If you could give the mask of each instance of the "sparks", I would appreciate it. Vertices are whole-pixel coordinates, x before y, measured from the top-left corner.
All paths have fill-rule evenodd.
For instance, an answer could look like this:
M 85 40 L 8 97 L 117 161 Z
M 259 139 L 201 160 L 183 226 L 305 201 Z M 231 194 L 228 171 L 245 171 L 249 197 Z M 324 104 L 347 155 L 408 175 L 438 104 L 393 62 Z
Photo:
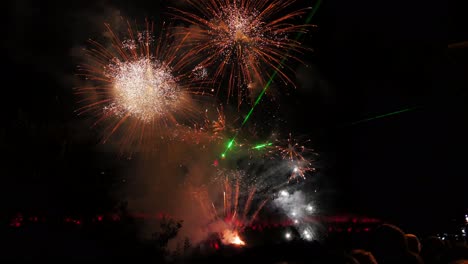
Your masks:
M 76 93 L 82 97 L 83 107 L 77 110 L 78 114 L 91 113 L 98 117 L 95 125 L 105 120 L 110 121 L 105 132 L 104 142 L 120 128 L 127 126 L 121 144 L 131 144 L 136 138 L 141 146 L 144 139 L 153 141 L 152 137 L 165 133 L 164 128 L 172 127 L 194 115 L 195 109 L 192 96 L 196 94 L 202 94 L 201 86 L 202 82 L 193 82 L 189 77 L 190 71 L 185 70 L 187 65 L 179 59 L 178 51 L 183 42 L 175 43 L 163 29 L 157 38 L 153 33 L 154 24 L 146 21 L 146 30 L 135 30 L 129 22 L 127 22 L 127 34 L 121 34 L 114 32 L 109 24 L 105 24 L 110 41 L 110 45 L 90 40 L 90 47 L 87 51 L 87 62 L 79 66 L 80 75 L 86 78 L 91 85 L 75 89 Z
M 306 142 L 299 142 L 294 138 L 293 138 L 291 132 L 286 140 L 277 140 L 276 143 L 276 149 L 278 153 L 283 159 L 291 161 L 299 160 L 302 161 L 306 160 L 305 156 L 303 155 L 305 154 L 311 151 L 311 150 L 305 147 L 305 143 L 306 144 L 311 141 L 309 140 L 304 141 Z M 292 169 L 297 170 L 298 166 L 296 166 Z
M 186 2 L 197 12 L 189 12 L 175 8 L 174 17 L 189 23 L 192 27 L 183 27 L 179 30 L 184 34 L 191 34 L 191 51 L 185 58 L 197 64 L 199 68 L 215 68 L 214 77 L 217 81 L 224 77 L 228 82 L 227 98 L 233 96 L 235 90 L 237 90 L 238 105 L 242 103 L 242 97 L 254 89 L 261 89 L 270 76 L 265 73 L 274 70 L 287 83 L 293 84 L 292 80 L 284 73 L 284 68 L 278 66 L 284 57 L 301 61 L 289 52 L 297 52 L 303 49 L 299 41 L 290 35 L 296 33 L 300 34 L 306 32 L 307 25 L 294 25 L 292 21 L 306 13 L 310 8 L 305 8 L 293 11 L 283 16 L 277 15 L 283 10 L 291 6 L 296 0 L 265 0 L 259 1 L 249 0 L 203 1 L 187 0 Z
M 315 171 L 309 158 L 310 154 L 313 154 L 313 150 L 306 147 L 306 144 L 311 140 L 307 140 L 302 142 L 292 137 L 291 132 L 286 140 L 276 140 L 275 149 L 271 150 L 270 154 L 281 157 L 282 159 L 287 161 L 290 167 L 291 174 L 290 175 L 290 180 L 301 178 L 305 179 L 305 176 L 308 172 Z
M 237 232 L 238 231 L 226 230 L 223 233 L 222 240 L 224 244 L 240 246 L 243 246 L 247 244 L 242 240 Z
M 305 160 L 294 160 L 288 162 L 291 163 L 293 167 L 290 175 L 289 180 L 298 179 L 300 178 L 305 179 L 308 172 L 315 171 L 315 168 L 311 167 L 312 165 L 311 163 Z
M 284 66 L 284 62 L 285 63 L 289 57 L 289 52 L 292 50 L 289 50 L 286 54 L 282 56 L 279 62 L 274 69 L 269 78 L 267 83 L 263 87 L 263 88 L 257 97 L 255 101 L 250 110 L 244 119 L 238 131 L 242 129 L 263 97 L 266 93 L 266 92 L 270 87 L 273 81 Z M 309 24 L 319 8 L 321 6 L 322 0 L 318 0 L 315 4 L 308 16 L 304 24 L 307 25 Z M 296 34 L 295 41 L 298 41 L 304 33 L 303 31 Z M 225 156 L 229 149 L 226 149 L 223 154 Z M 238 134 L 238 133 L 232 138 L 234 141 Z
M 114 114 L 121 115 L 125 113 L 142 121 L 149 124 L 153 119 L 166 116 L 177 103 L 180 96 L 180 92 L 175 79 L 171 72 L 171 68 L 163 62 L 146 58 L 140 58 L 134 61 L 128 62 L 116 61 L 109 65 L 105 75 L 113 80 L 114 96 L 114 102 L 110 104 L 114 107 L 107 107 L 108 110 L 114 109 Z
M 303 236 L 304 238 L 309 241 L 312 240 L 313 237 L 312 236 L 311 231 L 310 231 L 306 229 L 305 231 L 304 229 Z
M 206 216 L 207 220 L 211 223 L 213 222 L 222 223 L 224 227 L 222 231 L 220 229 L 219 234 L 222 239 L 223 244 L 230 244 L 243 246 L 245 243 L 239 236 L 247 227 L 251 226 L 253 222 L 266 204 L 269 199 L 264 199 L 259 203 L 256 202 L 256 198 L 257 190 L 255 186 L 250 186 L 246 189 L 241 187 L 243 178 L 243 171 L 230 171 L 219 170 L 220 177 L 218 177 L 217 184 L 222 177 L 222 197 L 223 201 L 221 210 L 216 207 L 214 201 L 210 198 L 206 187 L 198 188 L 193 192 L 194 196 L 201 206 L 202 211 L 202 215 Z

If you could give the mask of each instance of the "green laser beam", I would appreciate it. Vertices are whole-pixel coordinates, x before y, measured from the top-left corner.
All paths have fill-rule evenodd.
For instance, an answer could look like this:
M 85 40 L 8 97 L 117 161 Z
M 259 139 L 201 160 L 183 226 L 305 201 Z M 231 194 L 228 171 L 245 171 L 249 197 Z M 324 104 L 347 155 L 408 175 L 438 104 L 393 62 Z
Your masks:
M 305 24 L 309 24 L 311 21 L 313 17 L 316 13 L 322 2 L 322 0 L 318 0 L 312 8 L 312 11 L 311 11 L 306 19 Z M 303 34 L 301 33 L 300 32 L 296 38 L 296 40 Z
M 226 154 L 232 146 L 232 145 L 234 141 L 237 137 L 240 131 L 249 119 L 253 112 L 255 108 L 259 103 L 277 75 L 279 70 L 275 70 L 269 79 L 265 86 L 261 92 L 258 96 L 254 104 L 244 119 L 239 129 L 234 136 L 230 141 L 227 146 L 227 147 L 221 156 L 225 159 Z M 313 17 L 316 13 L 322 2 L 322 0 L 318 0 L 312 8 L 312 11 L 311 11 L 306 19 L 305 24 L 309 24 Z M 276 68 L 279 69 L 283 66 L 284 63 L 287 59 L 287 55 L 290 53 L 286 53 L 283 57 L 280 62 Z M 295 40 L 297 41 L 304 33 L 303 32 L 299 32 L 296 36 Z
M 258 150 L 272 145 L 274 144 L 270 142 L 269 142 L 261 144 L 260 144 L 253 147 L 251 148 L 254 149 Z
M 384 114 L 368 118 L 356 121 L 351 123 L 350 125 L 354 125 L 370 121 L 383 118 L 386 117 L 395 115 L 411 111 L 416 109 L 418 107 L 413 107 L 411 108 L 407 108 L 400 110 Z
M 245 124 L 249 119 L 255 108 L 259 103 L 266 92 L 266 91 L 270 86 L 276 76 L 278 72 L 276 70 L 272 75 L 267 83 L 263 89 L 261 93 L 260 93 L 251 109 L 244 119 L 244 120 L 241 125 L 240 129 L 242 129 Z M 286 59 L 284 57 L 283 59 L 280 63 L 280 65 L 282 65 Z
M 231 148 L 234 142 L 234 139 L 233 139 L 228 143 L 227 148 Z
M 234 143 L 236 138 L 237 138 L 239 131 L 237 131 L 235 135 L 228 143 L 225 150 L 221 155 L 222 158 L 225 158 L 226 154 L 232 147 Z

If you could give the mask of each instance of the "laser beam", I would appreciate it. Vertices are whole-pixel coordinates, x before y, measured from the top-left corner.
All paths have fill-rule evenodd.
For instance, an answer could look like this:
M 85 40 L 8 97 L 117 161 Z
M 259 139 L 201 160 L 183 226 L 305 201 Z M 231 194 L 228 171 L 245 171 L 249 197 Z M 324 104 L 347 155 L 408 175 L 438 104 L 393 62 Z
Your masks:
M 255 108 L 259 103 L 270 86 L 278 74 L 278 70 L 275 70 L 271 76 L 261 92 L 258 96 L 255 102 L 250 110 L 244 119 L 239 129 L 236 133 L 234 137 L 232 138 L 228 144 L 227 148 L 225 150 L 221 155 L 222 158 L 226 158 L 225 157 L 227 153 L 230 149 L 232 145 L 232 144 L 238 135 L 240 130 L 241 130 L 252 114 Z M 322 0 L 318 0 L 312 8 L 312 9 L 305 21 L 305 24 L 308 24 L 316 13 L 322 2 Z M 289 53 L 286 53 L 276 68 L 278 69 L 282 68 L 284 63 L 287 59 L 287 54 Z M 304 34 L 303 32 L 299 32 L 296 36 L 295 40 L 297 40 Z
M 268 143 L 259 144 L 253 147 L 252 148 L 252 149 L 256 149 L 257 150 L 265 148 L 274 144 L 270 142 L 266 142 Z
M 418 107 L 413 107 L 411 108 L 407 108 L 400 110 L 384 114 L 368 118 L 360 120 L 350 123 L 350 125 L 356 125 L 362 123 L 379 119 L 391 116 L 396 115 L 414 110 Z

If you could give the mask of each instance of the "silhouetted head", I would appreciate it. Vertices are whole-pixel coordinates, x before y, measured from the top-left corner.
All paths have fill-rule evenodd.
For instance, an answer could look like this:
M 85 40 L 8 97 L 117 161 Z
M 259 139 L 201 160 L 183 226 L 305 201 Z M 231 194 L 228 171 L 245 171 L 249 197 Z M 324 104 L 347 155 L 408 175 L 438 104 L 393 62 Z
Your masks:
M 445 250 L 445 246 L 442 240 L 437 237 L 434 236 L 430 236 L 432 237 L 429 237 L 423 241 L 422 246 L 421 254 L 423 258 L 426 263 L 437 263 L 441 257 Z
M 350 255 L 343 252 L 328 252 L 330 253 L 326 254 L 326 263 L 331 263 L 350 264 L 360 264 L 360 262 L 356 259 Z
M 401 255 L 405 253 L 408 249 L 408 247 L 405 235 L 403 231 L 397 227 L 393 225 L 387 224 L 383 224 L 376 229 L 374 239 L 374 245 L 376 253 L 387 255 Z
M 450 262 L 450 264 L 468 264 L 468 260 L 458 260 L 456 261 Z
M 377 262 L 375 258 L 372 254 L 371 252 L 360 249 L 356 249 L 358 250 L 353 250 L 351 253 L 354 258 L 361 264 L 377 264 Z
M 416 254 L 420 254 L 421 250 L 421 244 L 417 236 L 412 234 L 406 234 L 405 236 L 407 241 L 408 247 L 408 249 L 412 252 Z
M 422 250 L 424 253 L 428 253 L 432 254 L 439 253 L 441 254 L 445 249 L 445 247 L 444 243 L 440 238 L 433 236 L 431 236 L 426 239 L 423 244 Z

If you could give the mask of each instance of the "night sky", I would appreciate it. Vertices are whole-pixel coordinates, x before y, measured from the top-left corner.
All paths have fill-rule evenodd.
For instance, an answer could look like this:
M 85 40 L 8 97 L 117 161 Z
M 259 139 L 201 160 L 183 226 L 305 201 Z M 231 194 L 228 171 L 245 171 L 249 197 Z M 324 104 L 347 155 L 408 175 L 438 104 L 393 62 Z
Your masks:
M 323 2 L 312 22 L 319 27 L 305 37 L 305 45 L 314 49 L 304 60 L 311 66 L 304 71 L 310 76 L 302 87 L 290 91 L 280 105 L 293 131 L 308 135 L 323 158 L 320 180 L 324 189 L 333 190 L 333 211 L 376 216 L 409 228 L 424 226 L 428 228 L 460 214 L 467 207 L 468 197 L 465 191 L 467 184 L 466 156 L 468 128 L 467 89 L 467 50 L 447 50 L 446 20 L 442 7 L 414 3 L 401 7 L 396 3 L 341 1 L 335 0 Z M 170 1 L 34 1 L 21 0 L 8 4 L 3 44 L 2 125 L 0 131 L 2 182 L 0 189 L 0 207 L 12 212 L 29 210 L 53 213 L 76 212 L 85 214 L 112 208 L 116 195 L 110 193 L 123 183 L 124 172 L 131 162 L 101 144 L 99 131 L 92 129 L 88 118 L 76 115 L 77 104 L 72 89 L 80 83 L 75 74 L 81 48 L 85 46 L 88 38 L 102 34 L 104 22 L 118 15 L 139 19 L 146 17 L 157 18 Z M 452 27 L 449 38 L 451 43 L 467 40 L 455 20 L 450 20 Z M 401 114 L 352 125 L 356 121 L 408 108 L 414 109 Z

